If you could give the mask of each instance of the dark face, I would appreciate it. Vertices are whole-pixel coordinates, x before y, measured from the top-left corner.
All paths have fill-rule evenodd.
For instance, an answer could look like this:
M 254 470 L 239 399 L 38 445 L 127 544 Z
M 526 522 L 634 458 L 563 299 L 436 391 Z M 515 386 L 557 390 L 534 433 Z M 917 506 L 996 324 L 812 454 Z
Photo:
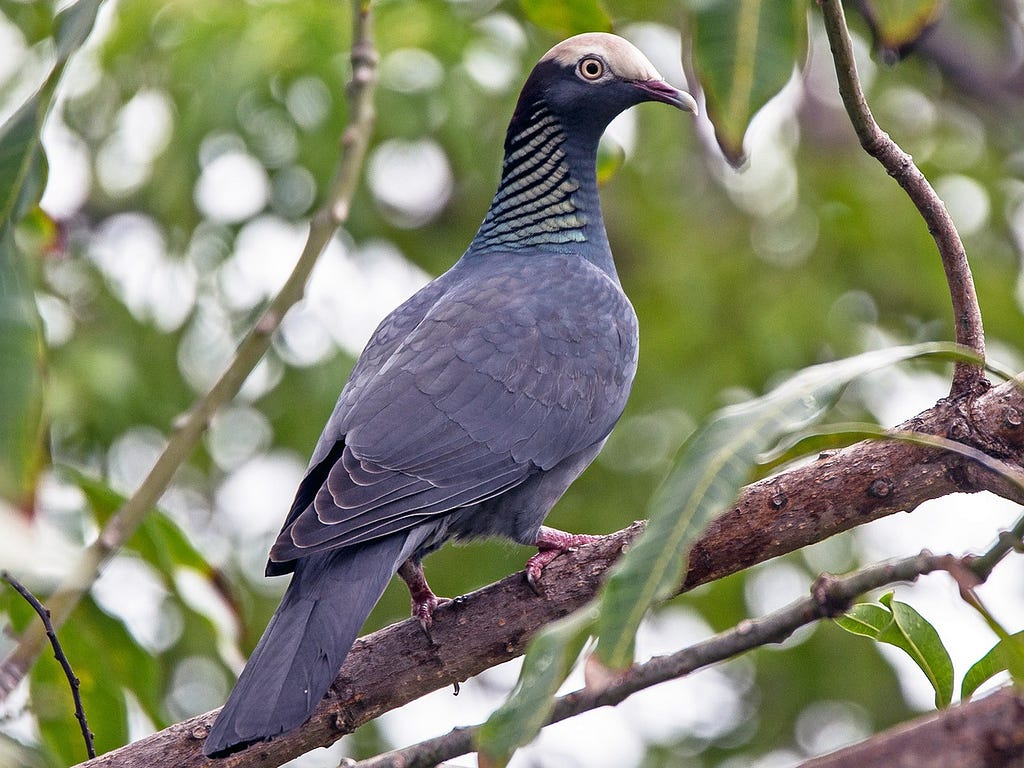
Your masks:
M 668 104 L 685 111 L 696 111 L 696 105 L 688 94 L 682 93 L 658 78 L 628 79 L 615 73 L 603 56 L 597 53 L 583 54 L 573 65 L 553 60 L 541 61 L 534 69 L 524 88 L 524 96 L 530 91 L 542 90 L 544 103 L 567 123 L 583 126 L 590 126 L 601 132 L 613 118 L 625 110 L 645 101 L 656 101 Z

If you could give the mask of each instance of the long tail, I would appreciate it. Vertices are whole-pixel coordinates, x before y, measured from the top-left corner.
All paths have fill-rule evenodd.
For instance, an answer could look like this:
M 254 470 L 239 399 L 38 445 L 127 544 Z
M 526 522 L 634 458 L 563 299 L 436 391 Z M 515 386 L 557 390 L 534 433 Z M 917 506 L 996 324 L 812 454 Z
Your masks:
M 400 534 L 359 546 L 315 554 L 299 560 L 289 587 L 214 724 L 203 748 L 208 757 L 219 757 L 293 729 L 307 719 L 330 686 L 368 614 L 379 599 L 392 575 L 409 555 L 413 544 L 409 536 Z

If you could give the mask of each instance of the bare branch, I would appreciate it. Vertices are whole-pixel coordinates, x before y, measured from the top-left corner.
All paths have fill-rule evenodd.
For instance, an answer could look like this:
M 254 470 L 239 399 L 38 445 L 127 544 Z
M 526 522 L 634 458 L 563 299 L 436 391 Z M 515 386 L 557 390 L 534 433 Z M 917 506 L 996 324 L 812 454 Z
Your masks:
M 292 732 L 216 762 L 219 768 L 276 766 L 315 747 L 326 746 L 374 718 L 434 690 L 446 687 L 523 653 L 526 642 L 541 626 L 578 608 L 595 596 L 604 572 L 643 527 L 637 524 L 556 559 L 545 570 L 545 595 L 535 595 L 520 572 L 439 608 L 432 627 L 433 646 L 426 640 L 416 620 L 406 620 L 356 642 L 330 692 L 306 724 Z M 855 445 L 814 462 L 746 487 L 735 507 L 713 523 L 694 548 L 685 587 L 716 579 L 881 516 L 913 509 L 926 500 L 957 492 L 989 490 L 1020 500 L 1020 496 L 997 475 L 954 453 L 898 442 L 872 442 Z M 1019 468 L 1024 456 L 1024 429 L 1018 416 L 1024 412 L 1024 391 L 1012 382 L 992 389 L 970 402 L 944 400 L 900 427 L 926 434 L 956 434 L 960 441 Z M 192 768 L 209 765 L 200 748 L 214 717 L 212 712 L 191 719 L 89 762 L 87 767 Z
M 970 269 L 962 241 L 944 204 L 908 154 L 901 149 L 876 123 L 867 104 L 859 79 L 850 37 L 841 0 L 819 0 L 836 69 L 840 94 L 862 147 L 884 167 L 906 192 L 921 214 L 938 247 L 952 300 L 956 341 L 973 350 L 984 360 L 985 346 L 981 314 Z M 983 379 L 983 370 L 979 367 L 963 362 L 956 364 L 951 390 L 952 395 L 971 393 Z
M 45 633 L 53 649 L 55 658 L 61 666 L 68 681 L 74 704 L 75 716 L 79 723 L 88 757 L 93 759 L 96 755 L 92 733 L 89 728 L 80 694 L 80 680 L 74 673 L 69 660 L 58 639 L 50 617 L 50 613 L 31 592 L 21 582 L 6 571 L 1 571 L 0 577 L 6 581 L 29 603 L 41 620 Z
M 1004 689 L 982 699 L 930 714 L 877 735 L 862 743 L 802 763 L 799 768 L 1008 768 L 1021 765 L 1024 758 L 1024 700 L 1011 689 Z
M 177 470 L 189 457 L 217 410 L 232 400 L 269 346 L 272 335 L 288 310 L 302 297 L 305 284 L 319 256 L 337 229 L 348 217 L 349 206 L 359 177 L 374 124 L 373 96 L 377 58 L 372 42 L 369 8 L 367 2 L 354 5 L 355 31 L 352 52 L 353 75 L 349 90 L 350 117 L 341 141 L 342 151 L 337 170 L 325 200 L 312 218 L 306 243 L 297 263 L 285 283 L 239 346 L 229 366 L 205 396 L 199 399 L 177 423 L 167 445 L 138 489 L 109 520 L 93 543 L 86 549 L 48 601 L 54 625 L 60 627 L 94 582 L 103 566 L 120 548 L 162 496 Z M 40 654 L 46 642 L 45 633 L 34 624 L 0 665 L 0 702 L 14 689 Z

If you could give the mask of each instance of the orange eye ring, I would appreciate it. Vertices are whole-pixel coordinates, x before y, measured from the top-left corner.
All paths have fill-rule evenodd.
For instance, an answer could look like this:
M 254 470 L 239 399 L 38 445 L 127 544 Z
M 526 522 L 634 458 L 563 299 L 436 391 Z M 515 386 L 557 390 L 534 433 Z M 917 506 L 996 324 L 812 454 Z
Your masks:
M 594 82 L 602 78 L 605 73 L 606 67 L 603 61 L 599 58 L 593 56 L 589 56 L 580 60 L 577 69 L 579 76 L 588 81 Z

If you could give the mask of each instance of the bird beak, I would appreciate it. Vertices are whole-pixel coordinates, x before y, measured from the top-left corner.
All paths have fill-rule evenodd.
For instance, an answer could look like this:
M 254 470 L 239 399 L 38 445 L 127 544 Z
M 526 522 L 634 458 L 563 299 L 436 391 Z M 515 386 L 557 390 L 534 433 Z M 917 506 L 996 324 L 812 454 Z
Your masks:
M 690 112 L 695 115 L 699 114 L 698 106 L 694 98 L 686 92 L 678 90 L 662 80 L 652 79 L 650 80 L 634 81 L 633 85 L 645 95 L 648 100 L 669 104 L 681 110 Z

